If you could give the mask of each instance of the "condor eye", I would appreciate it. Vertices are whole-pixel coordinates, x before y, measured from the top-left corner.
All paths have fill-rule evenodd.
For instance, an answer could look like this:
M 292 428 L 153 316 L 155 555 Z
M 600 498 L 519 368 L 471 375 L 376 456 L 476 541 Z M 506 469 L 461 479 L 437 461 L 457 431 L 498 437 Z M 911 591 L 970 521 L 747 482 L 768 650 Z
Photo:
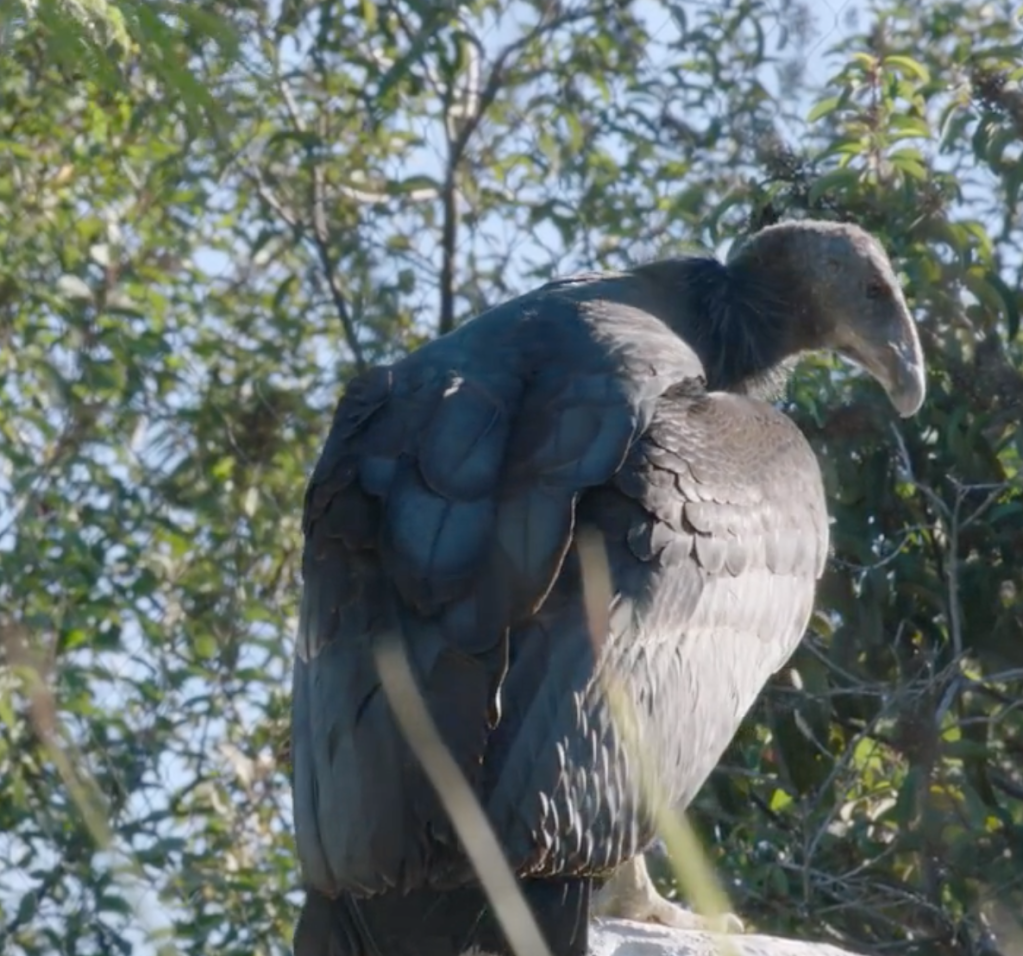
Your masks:
M 871 282 L 867 285 L 866 294 L 869 299 L 876 299 L 880 297 L 884 294 L 885 290 L 884 284 L 880 282 Z

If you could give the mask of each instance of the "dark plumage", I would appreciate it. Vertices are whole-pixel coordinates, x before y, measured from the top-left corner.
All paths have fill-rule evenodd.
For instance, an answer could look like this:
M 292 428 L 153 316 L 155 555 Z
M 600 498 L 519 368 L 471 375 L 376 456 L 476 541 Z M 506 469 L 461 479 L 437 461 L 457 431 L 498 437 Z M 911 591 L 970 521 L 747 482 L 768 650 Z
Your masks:
M 656 262 L 622 273 L 562 279 L 489 311 L 392 366 L 371 369 L 348 386 L 309 486 L 305 506 L 304 588 L 294 681 L 293 734 L 294 800 L 298 850 L 309 895 L 296 936 L 296 956 L 455 956 L 471 945 L 502 954 L 509 951 L 445 814 L 396 725 L 374 669 L 373 647 L 390 636 L 402 640 L 436 725 L 485 809 L 556 956 L 584 952 L 590 888 L 647 847 L 655 834 L 600 690 L 600 674 L 616 674 L 636 705 L 641 735 L 668 799 L 684 808 L 704 782 L 769 676 L 787 661 L 804 632 L 828 549 L 828 522 L 818 464 L 798 428 L 762 399 L 775 396 L 800 352 L 827 347 L 851 357 L 882 383 L 899 412 L 912 415 L 924 398 L 923 360 L 912 321 L 887 258 L 875 239 L 853 226 L 807 222 L 769 227 L 740 247 L 727 264 L 703 257 Z M 582 525 L 599 529 L 606 546 L 615 597 L 599 661 L 586 626 L 575 537 Z

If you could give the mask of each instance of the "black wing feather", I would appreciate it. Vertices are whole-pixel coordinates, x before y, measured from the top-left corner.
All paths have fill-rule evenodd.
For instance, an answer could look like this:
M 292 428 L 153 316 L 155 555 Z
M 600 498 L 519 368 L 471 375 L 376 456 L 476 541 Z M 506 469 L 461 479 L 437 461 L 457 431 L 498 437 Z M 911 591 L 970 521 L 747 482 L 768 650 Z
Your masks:
M 540 608 L 557 577 L 572 539 L 575 503 L 580 491 L 609 481 L 669 380 L 614 357 L 580 307 L 539 297 L 535 312 L 513 304 L 481 318 L 390 368 L 372 370 L 353 382 L 339 404 L 331 432 L 306 494 L 304 592 L 295 672 L 292 751 L 296 826 L 305 879 L 324 892 L 378 892 L 393 886 L 454 885 L 467 877 L 467 867 L 446 818 L 392 718 L 371 661 L 374 643 L 384 635 L 401 635 L 437 728 L 471 782 L 481 781 L 489 736 L 507 697 L 500 690 L 508 663 L 508 629 Z M 650 340 L 674 343 L 676 372 L 699 370 L 692 353 L 649 315 Z

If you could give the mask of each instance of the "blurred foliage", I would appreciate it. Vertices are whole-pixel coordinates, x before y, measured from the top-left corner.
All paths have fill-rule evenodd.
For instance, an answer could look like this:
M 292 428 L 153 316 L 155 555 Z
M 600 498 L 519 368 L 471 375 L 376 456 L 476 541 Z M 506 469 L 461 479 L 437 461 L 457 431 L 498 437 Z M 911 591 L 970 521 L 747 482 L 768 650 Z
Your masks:
M 182 117 L 193 131 L 206 123 L 221 123 L 228 119 L 209 90 L 187 66 L 190 56 L 216 44 L 223 55 L 234 56 L 239 50 L 239 38 L 231 24 L 214 5 L 202 6 L 168 0 L 0 0 L 0 68 L 11 45 L 16 46 L 27 24 L 31 24 L 37 41 L 43 45 L 49 58 L 63 67 L 67 81 L 89 80 L 105 89 L 117 88 L 131 71 L 144 70 L 151 85 L 148 93 L 178 98 L 183 106 Z
M 0 951 L 7 953 L 286 953 L 297 909 L 286 756 L 289 657 L 296 609 L 301 494 L 341 385 L 355 367 L 403 353 L 490 303 L 577 267 L 617 266 L 696 245 L 720 251 L 741 234 L 781 218 L 809 215 L 857 221 L 881 236 L 902 273 L 931 364 L 929 402 L 916 420 L 896 420 L 876 386 L 826 357 L 803 364 L 789 407 L 821 455 L 834 519 L 834 556 L 805 645 L 766 695 L 693 810 L 738 909 L 759 930 L 835 940 L 865 951 L 929 953 L 1020 952 L 1023 935 L 1023 432 L 1023 294 L 1023 34 L 1011 5 L 983 0 L 879 1 L 856 20 L 818 19 L 797 1 L 730 0 L 705 5 L 649 0 L 402 2 L 40 3 L 0 24 Z

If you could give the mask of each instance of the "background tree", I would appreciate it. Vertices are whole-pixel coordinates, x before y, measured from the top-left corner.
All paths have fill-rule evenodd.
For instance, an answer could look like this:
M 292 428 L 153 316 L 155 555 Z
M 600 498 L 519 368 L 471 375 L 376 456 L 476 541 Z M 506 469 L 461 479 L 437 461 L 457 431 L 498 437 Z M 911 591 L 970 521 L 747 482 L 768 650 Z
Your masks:
M 303 487 L 342 384 L 356 367 L 399 355 L 491 303 L 576 267 L 615 267 L 695 245 L 716 251 L 763 223 L 802 214 L 854 220 L 882 235 L 903 273 L 931 366 L 929 405 L 909 424 L 895 420 L 873 388 L 827 360 L 803 369 L 789 406 L 820 451 L 834 516 L 834 553 L 811 636 L 746 727 L 694 811 L 739 911 L 761 930 L 837 939 L 854 948 L 936 954 L 1023 945 L 1023 684 L 1023 357 L 1018 335 L 1023 269 L 1019 192 L 1023 181 L 1023 35 L 1009 3 L 877 0 L 874 9 L 824 17 L 799 4 L 485 0 L 467 4 L 248 2 L 103 7 L 157 11 L 158 44 L 130 30 L 112 69 L 53 54 L 54 22 L 29 16 L 4 21 L 0 101 L 0 949 L 14 953 L 286 953 L 297 909 L 285 749 Z

